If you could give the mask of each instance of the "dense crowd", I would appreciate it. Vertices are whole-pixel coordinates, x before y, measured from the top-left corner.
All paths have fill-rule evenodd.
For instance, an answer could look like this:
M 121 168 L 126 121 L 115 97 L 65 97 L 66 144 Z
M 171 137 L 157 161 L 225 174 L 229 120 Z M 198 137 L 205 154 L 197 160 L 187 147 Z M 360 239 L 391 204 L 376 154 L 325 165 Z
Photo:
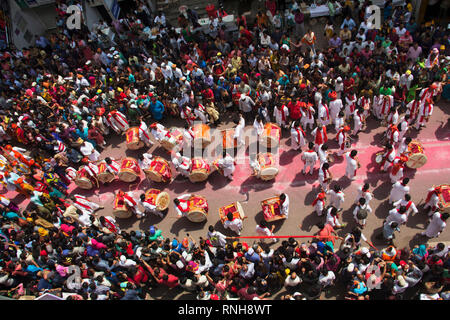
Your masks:
M 66 28 L 68 1 L 57 1 L 58 30 L 47 37 L 37 36 L 34 46 L 18 49 L 11 45 L 1 53 L 0 105 L 2 157 L 1 181 L 6 190 L 19 192 L 32 201 L 23 211 L 11 200 L 1 195 L 1 216 L 0 288 L 3 295 L 16 298 L 50 292 L 69 295 L 68 299 L 88 300 L 145 299 L 156 288 L 190 291 L 198 300 L 239 299 L 268 299 L 284 287 L 287 291 L 280 299 L 317 299 L 335 287 L 343 288 L 345 299 L 402 299 L 409 288 L 418 288 L 420 299 L 448 299 L 449 247 L 442 243 L 430 247 L 398 248 L 391 242 L 386 248 L 374 250 L 358 226 L 344 237 L 338 237 L 331 223 L 321 224 L 316 238 L 303 242 L 290 238 L 272 247 L 265 242 L 249 243 L 225 236 L 210 226 L 205 240 L 167 238 L 155 225 L 148 230 L 121 231 L 112 217 L 104 217 L 74 205 L 77 200 L 67 190 L 72 181 L 68 168 L 76 169 L 99 158 L 110 137 L 122 133 L 119 121 L 111 115 L 121 115 L 132 125 L 156 123 L 165 124 L 174 119 L 186 119 L 186 130 L 193 118 L 215 125 L 221 121 L 225 113 L 241 114 L 248 125 L 275 121 L 285 128 L 300 127 L 305 142 L 320 121 L 338 132 L 353 125 L 355 136 L 362 128 L 362 122 L 371 117 L 381 126 L 381 119 L 405 134 L 409 128 L 422 129 L 431 115 L 431 104 L 442 96 L 448 100 L 449 31 L 438 24 L 419 24 L 414 20 L 411 2 L 396 7 L 388 0 L 383 11 L 383 24 L 380 30 L 372 28 L 367 20 L 369 0 L 356 6 L 352 1 L 327 2 L 331 14 L 323 32 L 329 45 L 317 46 L 317 37 L 311 29 L 305 28 L 305 17 L 296 1 L 284 15 L 276 2 L 268 0 L 253 22 L 241 15 L 236 16 L 237 32 L 228 32 L 223 20 L 224 10 L 219 10 L 206 31 L 198 25 L 198 14 L 190 9 L 178 19 L 179 26 L 171 26 L 162 12 L 153 12 L 141 1 L 133 1 L 134 10 L 109 25 L 102 20 L 90 31 L 83 22 L 80 30 Z M 330 104 L 337 99 L 342 100 L 342 110 L 331 116 L 321 108 L 323 102 Z M 393 98 L 387 109 L 371 105 L 385 96 Z M 107 26 L 114 32 L 114 39 L 102 33 Z M 391 233 L 384 238 L 390 239 L 397 225 L 390 223 Z M 422 90 L 435 90 L 423 100 Z M 279 108 L 288 110 L 279 116 Z

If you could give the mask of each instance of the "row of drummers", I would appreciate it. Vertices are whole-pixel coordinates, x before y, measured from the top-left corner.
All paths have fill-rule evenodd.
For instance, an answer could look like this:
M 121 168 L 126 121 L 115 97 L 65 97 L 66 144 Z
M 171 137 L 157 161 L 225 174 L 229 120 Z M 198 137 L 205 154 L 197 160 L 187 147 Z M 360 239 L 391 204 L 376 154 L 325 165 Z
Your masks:
M 159 156 L 154 157 L 148 153 L 143 153 L 138 160 L 132 157 L 126 157 L 120 160 L 109 158 L 96 162 L 90 162 L 80 167 L 78 171 L 71 167 L 67 168 L 66 173 L 75 183 L 79 187 L 83 189 L 99 188 L 100 183 L 110 183 L 117 178 L 125 182 L 133 182 L 144 173 L 147 179 L 156 182 L 171 182 L 173 175 L 169 161 Z M 179 128 L 173 127 L 168 130 L 159 123 L 151 126 L 154 139 L 159 142 L 163 148 L 172 153 L 172 161 L 176 169 L 193 183 L 206 181 L 212 172 L 217 171 L 231 180 L 235 164 L 234 159 L 224 153 L 223 158 L 219 158 L 213 161 L 211 167 L 207 160 L 199 157 L 189 158 L 180 155 L 175 148 L 181 150 L 186 141 L 183 137 L 183 133 Z M 275 178 L 278 172 L 274 155 L 268 152 L 258 154 L 252 164 L 255 176 L 263 180 L 271 180 Z M 267 123 L 265 131 L 260 140 L 268 149 L 278 146 L 281 136 L 281 128 L 274 123 Z M 192 143 L 198 143 L 204 147 L 208 146 L 211 142 L 210 129 L 208 125 L 199 123 L 193 126 L 190 130 L 192 134 Z M 132 150 L 138 150 L 146 145 L 140 138 L 138 127 L 131 127 L 126 132 L 127 147 Z M 221 131 L 223 138 L 223 150 L 238 148 L 238 137 L 235 137 L 235 129 L 231 128 Z
M 192 222 L 197 223 L 201 223 L 207 221 L 209 210 L 207 199 L 203 196 L 195 194 L 185 194 L 174 199 L 175 210 L 179 218 L 185 217 Z M 141 204 L 145 207 L 146 212 L 151 211 L 163 217 L 167 214 L 170 198 L 169 193 L 154 188 L 150 188 L 141 197 Z M 243 226 L 242 222 L 246 217 L 242 205 L 237 201 L 219 208 L 219 217 L 224 227 L 232 230 L 239 234 Z M 287 219 L 286 207 L 284 204 L 286 201 L 287 207 L 289 201 L 286 194 L 280 194 L 261 201 L 261 206 L 264 219 L 268 222 Z M 137 202 L 129 192 L 120 191 L 116 193 L 113 209 L 113 213 L 116 218 L 123 219 L 130 218 L 137 210 Z M 237 225 L 236 220 L 240 220 Z

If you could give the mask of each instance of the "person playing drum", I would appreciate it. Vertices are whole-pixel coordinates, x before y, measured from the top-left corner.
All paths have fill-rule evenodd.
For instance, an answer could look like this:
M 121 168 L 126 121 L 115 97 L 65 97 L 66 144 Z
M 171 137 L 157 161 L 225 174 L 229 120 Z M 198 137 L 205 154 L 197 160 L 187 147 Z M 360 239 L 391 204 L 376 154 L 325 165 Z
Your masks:
M 223 224 L 224 228 L 229 229 L 233 231 L 239 235 L 241 234 L 241 231 L 243 227 L 243 219 L 245 219 L 248 217 L 246 216 L 242 219 L 235 217 L 234 217 L 232 212 L 228 212 L 227 216 L 227 220 L 225 220 Z
M 260 175 L 261 167 L 259 163 L 257 155 L 250 155 L 250 159 L 249 164 L 252 170 L 252 176 L 254 176 L 259 177 Z
M 75 194 L 70 197 L 70 199 L 75 207 L 83 212 L 83 213 L 92 214 L 98 210 L 103 209 L 104 207 L 94 202 L 89 200 L 85 197 L 81 195 Z
M 164 218 L 164 214 L 161 211 L 157 210 L 156 202 L 155 204 L 152 203 L 152 199 L 146 199 L 146 198 L 145 194 L 141 194 L 140 197 L 140 203 L 144 209 L 144 213 L 152 213 L 157 215 L 162 218 Z
M 94 163 L 89 161 L 86 165 L 83 166 L 79 169 L 80 173 L 86 172 L 85 173 L 87 174 L 88 178 L 94 181 L 97 188 L 99 187 L 99 183 L 97 173 L 98 175 L 99 171 L 98 166 Z
M 387 139 L 390 144 L 393 145 L 397 144 L 399 141 L 399 136 L 400 134 L 398 129 L 396 125 L 394 124 L 390 124 L 387 129 L 385 134 L 386 134 Z
M 151 133 L 155 139 L 156 140 L 159 142 L 168 134 L 168 131 L 162 124 L 155 122 L 150 125 L 151 131 Z
M 188 202 L 189 198 L 193 195 L 189 194 L 185 194 L 181 196 L 176 198 L 173 200 L 177 214 L 178 218 L 181 218 L 188 215 L 189 209 L 189 204 Z
M 119 190 L 117 194 L 117 196 L 123 198 L 123 200 L 127 208 L 132 212 L 139 218 L 142 218 L 145 214 L 145 213 L 139 210 L 137 202 L 134 198 L 134 193 L 130 191 L 129 192 L 125 192 L 121 190 Z
M 139 129 L 139 139 L 144 142 L 147 147 L 150 147 L 151 145 L 150 135 L 147 124 L 145 123 L 143 115 L 139 117 L 140 122 Z
M 103 232 L 110 233 L 119 234 L 122 232 L 121 231 L 114 217 L 110 216 L 100 216 L 99 219 L 101 230 Z
M 398 157 L 395 157 L 391 165 L 391 169 L 390 174 L 391 183 L 395 183 L 403 178 L 405 164 L 408 160 L 407 156 L 402 155 Z
M 288 218 L 289 210 L 289 197 L 287 194 L 283 193 L 281 193 L 279 197 L 280 201 L 280 215 L 284 215 L 286 218 L 286 219 Z
M 140 155 L 139 156 L 138 161 L 139 167 L 142 169 L 140 170 L 145 170 L 149 169 L 153 158 L 152 154 L 148 153 L 144 153 Z
M 188 178 L 190 173 L 190 169 L 191 161 L 188 157 L 182 156 L 178 151 L 172 158 L 172 162 L 175 168 L 182 176 L 183 177 Z
M 108 115 L 107 119 L 110 125 L 117 134 L 121 134 L 127 131 L 129 128 L 128 120 L 124 114 L 117 110 L 112 110 Z
M 223 153 L 223 158 L 218 160 L 218 162 L 219 168 L 223 170 L 223 172 L 224 176 L 230 180 L 233 180 L 233 174 L 235 170 L 235 167 L 236 163 L 232 156 L 224 150 Z
M 381 171 L 386 172 L 389 167 L 395 158 L 396 152 L 393 146 L 389 143 L 388 142 L 385 146 L 385 151 L 382 156 L 383 159 L 381 163 L 382 168 Z
M 428 123 L 429 119 L 433 112 L 434 107 L 433 102 L 431 99 L 426 99 L 425 103 L 423 104 L 419 107 L 418 120 L 415 127 L 417 130 L 421 130 L 421 128 L 426 126 L 426 123 Z
M 107 157 L 105 158 L 106 166 L 106 171 L 111 173 L 115 176 L 117 176 L 117 175 L 120 170 L 120 164 L 116 161 L 113 159 L 109 157 Z
M 425 202 L 425 204 L 424 209 L 426 213 L 427 211 L 429 216 L 430 216 L 440 208 L 440 201 L 439 196 L 440 196 L 442 192 L 442 188 L 439 186 L 428 189 L 428 193 Z
M 194 139 L 195 137 L 194 133 L 193 128 L 186 124 L 183 131 L 183 147 L 187 147 L 190 148 L 193 144 Z

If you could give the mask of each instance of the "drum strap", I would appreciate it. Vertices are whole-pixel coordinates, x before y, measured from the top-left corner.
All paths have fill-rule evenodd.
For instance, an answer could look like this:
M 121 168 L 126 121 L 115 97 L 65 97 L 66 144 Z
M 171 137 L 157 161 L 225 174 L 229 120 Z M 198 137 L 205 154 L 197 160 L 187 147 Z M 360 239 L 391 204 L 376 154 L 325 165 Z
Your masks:
M 327 119 L 329 120 L 330 119 L 329 110 L 328 106 L 326 104 L 322 103 L 322 107 L 323 106 L 325 110 L 327 115 Z
M 313 202 L 312 205 L 315 206 L 316 205 L 318 201 L 320 201 L 324 202 L 324 200 L 319 198 L 319 196 L 317 197 L 316 198 Z M 321 193 L 324 194 L 326 193 Z
M 124 193 L 123 197 L 132 203 L 133 206 L 136 206 L 137 204 L 133 198 L 128 195 L 129 194 Z
M 150 138 L 148 134 L 147 135 L 147 130 L 143 129 L 143 125 L 142 124 L 143 124 L 141 121 L 141 126 L 140 124 L 139 131 L 144 135 L 147 140 L 150 140 Z
M 435 189 L 429 192 L 425 201 L 425 203 L 428 203 L 431 199 L 434 193 L 437 197 L 438 195 L 438 194 Z
M 412 203 L 412 201 L 409 201 L 406 206 L 406 210 L 407 210 L 411 207 Z
M 113 223 L 109 221 L 110 220 L 105 217 L 105 221 L 107 225 L 108 230 L 109 230 L 114 233 L 117 233 L 117 229 Z

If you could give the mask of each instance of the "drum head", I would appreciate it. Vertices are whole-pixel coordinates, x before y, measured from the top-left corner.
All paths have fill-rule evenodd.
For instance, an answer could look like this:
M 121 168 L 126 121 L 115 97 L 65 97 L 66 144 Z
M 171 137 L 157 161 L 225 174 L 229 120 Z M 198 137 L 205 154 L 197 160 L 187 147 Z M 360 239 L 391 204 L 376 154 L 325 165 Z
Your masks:
M 163 177 L 157 172 L 149 170 L 145 170 L 146 177 L 150 180 L 156 182 L 161 182 L 163 181 Z
M 127 148 L 131 150 L 137 150 L 143 147 L 144 146 L 144 142 L 142 141 L 135 141 L 133 142 L 132 142 L 128 144 L 127 143 Z
M 427 160 L 427 156 L 425 154 L 421 153 L 417 153 L 415 154 L 409 155 L 408 161 L 406 162 L 406 166 L 413 169 L 419 168 L 426 164 Z
M 93 183 L 89 179 L 82 177 L 81 178 L 77 177 L 75 180 L 75 184 L 79 187 L 87 190 L 92 188 L 93 187 Z
M 156 199 L 156 202 L 157 210 L 162 211 L 166 210 L 168 208 L 170 200 L 170 197 L 168 193 L 166 192 L 163 192 L 159 193 Z
M 114 180 L 114 175 L 112 173 L 108 172 L 98 173 L 98 180 L 102 183 L 108 183 Z
M 194 209 L 187 214 L 187 218 L 191 221 L 197 223 L 205 221 L 207 218 L 207 216 L 205 212 L 200 209 Z
M 382 154 L 377 154 L 375 160 L 376 163 L 381 163 L 383 159 L 383 158 Z
M 270 180 L 275 178 L 278 173 L 278 169 L 274 167 L 269 167 L 261 170 L 261 172 L 260 176 L 262 180 Z
M 119 180 L 126 182 L 133 182 L 137 179 L 137 175 L 133 172 L 127 171 L 123 171 L 118 174 Z
M 189 176 L 190 181 L 193 182 L 201 182 L 207 180 L 208 176 L 208 175 L 205 170 L 193 170 Z
M 132 216 L 132 212 L 123 207 L 115 209 L 113 211 L 114 216 L 121 219 L 130 218 Z
M 236 206 L 237 208 L 241 219 L 243 219 L 245 216 L 242 206 L 239 202 L 236 202 Z

